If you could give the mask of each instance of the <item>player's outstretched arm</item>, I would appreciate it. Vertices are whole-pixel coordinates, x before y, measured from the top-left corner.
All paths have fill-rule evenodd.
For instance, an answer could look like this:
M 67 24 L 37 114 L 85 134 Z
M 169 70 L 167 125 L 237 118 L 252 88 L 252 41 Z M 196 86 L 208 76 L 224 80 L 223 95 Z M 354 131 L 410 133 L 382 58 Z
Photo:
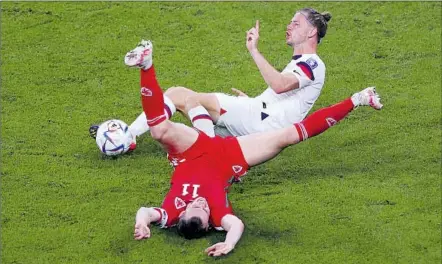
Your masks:
M 141 207 L 138 211 L 136 215 L 136 220 L 134 234 L 134 239 L 139 240 L 150 238 L 151 235 L 149 225 L 153 222 L 159 221 L 161 216 L 159 212 L 153 208 L 151 208 Z
M 246 34 L 246 46 L 250 53 L 266 83 L 277 93 L 282 93 L 294 89 L 299 88 L 299 80 L 293 75 L 282 74 L 275 69 L 264 57 L 259 51 L 257 47 L 259 36 L 259 21 L 256 21 L 255 27 L 251 28 Z
M 204 251 L 210 256 L 218 256 L 225 255 L 232 251 L 237 243 L 240 239 L 244 230 L 244 225 L 242 221 L 237 217 L 231 214 L 227 214 L 222 218 L 221 223 L 223 229 L 227 231 L 226 237 L 225 241 L 213 245 Z
M 290 74 L 284 74 L 277 71 L 263 56 L 258 50 L 250 53 L 260 71 L 261 74 L 267 84 L 274 92 L 278 94 L 299 88 L 299 80 L 294 75 Z

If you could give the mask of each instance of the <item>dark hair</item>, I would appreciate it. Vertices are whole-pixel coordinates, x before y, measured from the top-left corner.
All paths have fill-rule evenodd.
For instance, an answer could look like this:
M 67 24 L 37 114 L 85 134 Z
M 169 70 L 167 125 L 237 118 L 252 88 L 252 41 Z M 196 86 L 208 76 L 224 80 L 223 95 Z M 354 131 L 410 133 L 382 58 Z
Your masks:
M 180 218 L 177 225 L 177 230 L 179 235 L 184 236 L 184 238 L 188 239 L 199 238 L 205 235 L 206 231 L 203 226 L 202 220 L 198 217 L 194 216 L 189 219 L 184 219 L 184 217 Z
M 320 42 L 323 37 L 325 37 L 327 29 L 328 22 L 330 21 L 332 17 L 330 13 L 326 12 L 320 13 L 315 10 L 316 9 L 310 8 L 305 8 L 298 11 L 299 12 L 303 13 L 311 24 L 316 27 L 318 34 L 318 43 Z

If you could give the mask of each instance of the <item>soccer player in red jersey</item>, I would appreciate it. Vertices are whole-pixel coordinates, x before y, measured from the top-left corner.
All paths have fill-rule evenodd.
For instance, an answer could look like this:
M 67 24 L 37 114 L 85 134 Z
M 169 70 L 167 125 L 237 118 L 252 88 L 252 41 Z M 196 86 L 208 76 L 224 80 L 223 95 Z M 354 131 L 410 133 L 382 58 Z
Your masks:
M 143 62 L 141 69 L 141 102 L 153 138 L 163 145 L 168 154 L 169 159 L 175 169 L 172 176 L 170 189 L 160 207 L 141 207 L 137 213 L 134 234 L 134 238 L 139 240 L 151 237 L 150 224 L 156 223 L 165 228 L 175 226 L 180 234 L 189 239 L 200 237 L 211 227 L 227 231 L 225 240 L 206 249 L 208 256 L 218 256 L 227 254 L 234 249 L 244 230 L 244 224 L 234 213 L 227 197 L 228 187 L 246 173 L 248 168 L 262 163 L 273 158 L 286 147 L 300 142 L 321 133 L 341 120 L 357 106 L 370 106 L 375 109 L 381 109 L 382 105 L 374 88 L 368 88 L 335 105 L 318 110 L 302 121 L 285 128 L 238 137 L 222 138 L 214 134 L 212 121 L 208 113 L 197 101 L 187 100 L 186 107 L 194 128 L 167 120 L 169 116 L 164 109 L 164 99 L 162 91 L 156 79 L 154 66 L 152 64 L 152 44 L 147 42 L 140 46 L 144 53 L 135 52 L 125 58 L 126 64 L 136 66 Z

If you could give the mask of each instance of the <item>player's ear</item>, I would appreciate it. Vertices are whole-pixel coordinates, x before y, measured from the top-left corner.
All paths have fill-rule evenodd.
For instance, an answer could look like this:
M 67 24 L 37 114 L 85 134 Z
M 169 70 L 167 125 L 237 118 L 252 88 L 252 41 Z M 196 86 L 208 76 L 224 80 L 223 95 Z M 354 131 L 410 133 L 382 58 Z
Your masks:
M 316 27 L 311 27 L 313 28 L 309 31 L 308 36 L 309 38 L 313 38 L 314 36 L 318 34 L 318 31 Z
M 208 219 L 207 221 L 203 221 L 201 218 L 202 222 L 202 226 L 203 224 L 202 228 L 203 227 L 205 231 L 208 231 L 210 226 L 209 221 L 208 223 Z
M 184 217 L 185 210 L 183 211 L 179 214 L 178 218 L 182 218 L 183 215 Z

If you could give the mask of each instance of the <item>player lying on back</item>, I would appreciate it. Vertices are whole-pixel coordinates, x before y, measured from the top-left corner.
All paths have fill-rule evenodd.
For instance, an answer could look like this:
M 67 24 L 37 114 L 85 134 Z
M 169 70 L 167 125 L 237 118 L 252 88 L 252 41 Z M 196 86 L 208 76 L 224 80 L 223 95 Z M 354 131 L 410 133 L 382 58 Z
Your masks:
M 176 226 L 179 233 L 186 238 L 196 238 L 201 236 L 212 227 L 218 230 L 223 230 L 227 232 L 225 240 L 206 249 L 206 253 L 210 256 L 218 256 L 227 254 L 232 251 L 242 235 L 244 228 L 244 224 L 234 213 L 227 196 L 228 189 L 232 182 L 238 181 L 246 172 L 248 168 L 260 164 L 273 158 L 285 148 L 320 134 L 341 120 L 355 108 L 359 106 L 370 106 L 375 109 L 381 109 L 380 99 L 373 88 L 368 88 L 339 103 L 329 107 L 318 110 L 302 121 L 291 125 L 285 128 L 243 136 L 222 138 L 214 135 L 212 121 L 208 113 L 197 101 L 187 100 L 185 107 L 191 115 L 191 119 L 195 128 L 169 121 L 167 115 L 164 111 L 164 100 L 162 91 L 156 80 L 155 71 L 152 62 L 152 50 L 144 54 L 149 62 L 148 66 L 141 70 L 141 99 L 143 110 L 147 118 L 147 123 L 150 127 L 152 137 L 160 143 L 168 153 L 168 158 L 174 166 L 170 189 L 166 195 L 160 207 L 142 207 L 137 211 L 134 235 L 135 240 L 145 239 L 151 237 L 150 224 L 155 223 L 164 228 Z M 134 60 L 138 59 L 135 55 Z

